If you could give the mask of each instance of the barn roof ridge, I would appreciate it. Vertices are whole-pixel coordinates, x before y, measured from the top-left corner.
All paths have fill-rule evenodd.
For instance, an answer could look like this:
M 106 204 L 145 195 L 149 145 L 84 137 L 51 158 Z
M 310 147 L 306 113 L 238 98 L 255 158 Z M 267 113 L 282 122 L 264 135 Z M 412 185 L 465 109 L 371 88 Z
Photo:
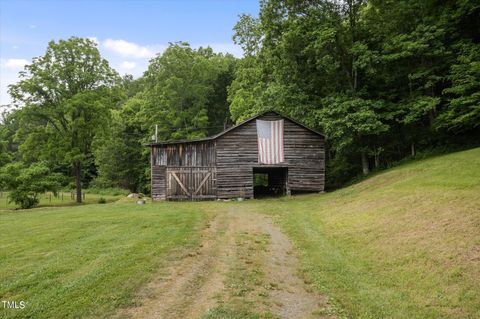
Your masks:
M 324 137 L 324 134 L 308 127 L 302 123 L 278 111 L 274 110 L 268 109 L 257 114 L 237 124 L 226 129 L 221 132 L 211 136 L 202 138 L 192 139 L 175 140 L 169 141 L 163 141 L 148 143 L 144 145 L 147 146 L 164 145 L 173 144 L 190 143 L 214 140 L 235 129 L 255 119 L 268 113 L 275 113 L 280 116 L 308 130 L 320 136 Z

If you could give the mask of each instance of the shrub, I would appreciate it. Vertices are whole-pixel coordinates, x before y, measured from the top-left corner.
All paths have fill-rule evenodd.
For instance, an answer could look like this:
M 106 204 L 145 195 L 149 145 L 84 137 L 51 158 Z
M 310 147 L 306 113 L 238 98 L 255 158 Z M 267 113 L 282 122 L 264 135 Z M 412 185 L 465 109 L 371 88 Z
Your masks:
M 39 201 L 39 200 L 36 193 L 30 192 L 25 192 L 21 190 L 14 190 L 9 193 L 10 202 L 14 202 L 18 205 L 23 209 L 28 209 L 38 205 Z
M 106 203 L 106 199 L 102 197 L 100 197 L 98 201 L 99 204 L 105 204 Z
M 63 177 L 60 174 L 51 172 L 47 164 L 43 162 L 38 162 L 26 167 L 23 163 L 12 163 L 5 166 L 0 170 L 0 178 L 10 191 L 9 197 L 10 201 L 18 205 L 23 209 L 31 208 L 39 204 L 38 194 L 51 191 L 56 195 L 57 191 L 60 187 L 60 183 Z

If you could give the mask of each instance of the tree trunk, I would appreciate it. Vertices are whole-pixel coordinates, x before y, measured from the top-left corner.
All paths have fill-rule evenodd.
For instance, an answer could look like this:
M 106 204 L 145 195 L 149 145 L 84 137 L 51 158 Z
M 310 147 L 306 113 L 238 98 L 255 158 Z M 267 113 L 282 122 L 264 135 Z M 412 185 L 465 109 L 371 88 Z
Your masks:
M 78 162 L 76 163 L 75 164 L 75 168 L 76 186 L 76 202 L 78 203 L 82 203 L 82 195 L 81 176 L 81 164 L 82 163 Z
M 436 113 L 435 109 L 431 109 L 433 110 L 430 110 L 428 114 L 429 116 L 429 122 L 430 128 L 433 128 L 434 126 L 435 121 Z
M 367 156 L 365 151 L 363 149 L 361 152 L 362 167 L 363 175 L 365 175 L 369 174 L 369 168 Z
M 415 156 L 415 145 L 412 141 L 411 146 L 411 156 Z

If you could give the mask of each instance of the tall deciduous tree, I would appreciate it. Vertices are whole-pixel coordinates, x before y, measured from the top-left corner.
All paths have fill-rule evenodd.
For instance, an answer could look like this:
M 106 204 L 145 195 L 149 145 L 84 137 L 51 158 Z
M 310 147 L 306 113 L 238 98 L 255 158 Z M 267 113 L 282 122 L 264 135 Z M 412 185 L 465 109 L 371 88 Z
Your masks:
M 445 89 L 444 94 L 449 98 L 449 104 L 445 111 L 440 116 L 438 125 L 453 130 L 469 130 L 480 127 L 480 45 L 468 42 L 458 44 L 459 54 L 456 61 L 451 67 L 448 77 L 452 83 L 451 87 Z
M 98 171 L 98 175 L 95 181 L 96 186 L 101 187 L 106 187 L 119 186 L 130 191 L 135 192 L 143 191 L 143 188 L 146 183 L 145 172 L 145 167 L 148 162 L 148 149 L 144 147 L 145 139 L 149 132 L 142 129 L 143 124 L 136 115 L 139 113 L 144 104 L 143 94 L 141 92 L 126 101 L 119 110 L 112 111 L 112 117 L 107 130 L 97 135 L 94 141 L 94 147 L 95 163 Z
M 88 39 L 73 37 L 69 39 L 50 42 L 44 55 L 33 59 L 32 63 L 25 66 L 25 70 L 20 73 L 20 81 L 16 84 L 10 86 L 9 92 L 17 105 L 23 107 L 21 120 L 22 126 L 17 134 L 23 141 L 20 150 L 26 160 L 40 159 L 69 164 L 72 168 L 76 183 L 77 197 L 77 202 L 81 203 L 82 177 L 82 170 L 86 164 L 92 161 L 91 145 L 96 132 L 103 127 L 110 114 L 110 109 L 114 105 L 115 95 L 112 89 L 118 79 L 118 75 L 100 55 L 95 43 Z
M 261 0 L 259 18 L 241 15 L 234 29 L 234 40 L 244 49 L 246 57 L 238 63 L 234 81 L 229 90 L 230 109 L 234 120 L 240 120 L 266 108 L 275 108 L 327 133 L 327 157 L 330 167 L 326 184 L 337 185 L 350 179 L 342 171 L 362 168 L 367 173 L 369 163 L 373 158 L 376 167 L 398 160 L 422 148 L 445 144 L 448 139 L 456 142 L 471 139 L 467 134 L 479 134 L 478 83 L 480 8 L 478 1 L 450 1 L 440 4 L 436 1 L 399 0 L 395 1 L 373 0 L 320 0 L 302 1 L 280 0 Z M 360 157 L 363 165 L 358 165 Z
M 0 114 L 0 167 L 10 162 L 15 159 L 16 152 L 18 147 L 14 141 L 15 134 L 18 129 L 18 110 L 14 110 L 9 112 L 5 111 Z
M 144 76 L 145 86 L 145 105 L 141 114 L 145 126 L 153 132 L 154 125 L 159 125 L 159 139 L 185 139 L 203 137 L 213 132 L 222 130 L 226 121 L 230 116 L 227 101 L 226 103 L 227 88 L 233 76 L 235 61 L 234 56 L 214 53 L 211 48 L 205 48 L 193 49 L 185 42 L 171 44 L 163 53 L 152 60 Z
M 322 109 L 318 112 L 319 120 L 326 134 L 332 143 L 333 149 L 339 152 L 343 152 L 352 148 L 361 155 L 362 171 L 365 176 L 370 172 L 367 154 L 373 151 L 371 140 L 377 136 L 387 131 L 390 128 L 384 122 L 379 114 L 382 107 L 382 101 L 372 101 L 344 96 L 326 98 L 324 103 L 329 106 Z

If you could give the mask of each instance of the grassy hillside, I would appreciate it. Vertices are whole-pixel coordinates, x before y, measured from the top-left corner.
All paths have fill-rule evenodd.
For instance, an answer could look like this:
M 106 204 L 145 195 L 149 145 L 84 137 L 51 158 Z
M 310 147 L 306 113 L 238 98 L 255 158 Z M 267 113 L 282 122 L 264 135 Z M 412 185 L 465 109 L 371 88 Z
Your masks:
M 320 196 L 316 195 L 303 196 L 295 198 L 248 203 L 249 209 L 272 213 L 297 245 L 301 252 L 305 273 L 321 291 L 326 292 L 343 313 L 350 317 L 363 318 L 480 318 L 480 148 L 406 164 L 390 170 L 347 188 Z
M 1 309 L 0 317 L 25 318 L 105 317 L 132 302 L 132 296 L 174 259 L 195 247 L 202 247 L 200 232 L 214 215 L 226 224 L 233 223 L 231 229 L 239 231 L 238 236 L 250 233 L 239 227 L 233 216 L 253 216 L 249 212 L 268 214 L 273 217 L 298 248 L 302 266 L 302 277 L 330 298 L 338 314 L 353 318 L 480 318 L 480 148 L 444 156 L 408 163 L 377 175 L 347 188 L 327 194 L 238 202 L 157 203 L 140 206 L 126 200 L 108 204 L 0 212 L 0 300 L 24 300 L 29 303 L 23 311 Z M 255 264 L 242 262 L 242 272 L 226 261 L 229 272 L 242 279 L 245 273 L 258 273 Z M 210 240 L 231 243 L 224 249 L 235 258 L 236 243 L 218 237 Z M 212 250 L 206 260 L 223 260 Z M 220 291 L 235 288 L 227 279 Z M 216 231 L 225 236 L 226 225 Z
M 89 205 L 77 207 L 47 208 L 0 213 L 0 294 L 1 300 L 27 301 L 27 307 L 23 310 L 0 310 L 0 317 L 25 318 L 61 318 L 102 317 L 118 307 L 131 302 L 132 294 L 155 273 L 169 261 L 164 259 L 175 250 L 194 244 L 198 238 L 198 231 L 205 222 L 206 216 L 191 204 L 148 205 L 140 206 L 130 203 L 115 203 L 103 205 Z

